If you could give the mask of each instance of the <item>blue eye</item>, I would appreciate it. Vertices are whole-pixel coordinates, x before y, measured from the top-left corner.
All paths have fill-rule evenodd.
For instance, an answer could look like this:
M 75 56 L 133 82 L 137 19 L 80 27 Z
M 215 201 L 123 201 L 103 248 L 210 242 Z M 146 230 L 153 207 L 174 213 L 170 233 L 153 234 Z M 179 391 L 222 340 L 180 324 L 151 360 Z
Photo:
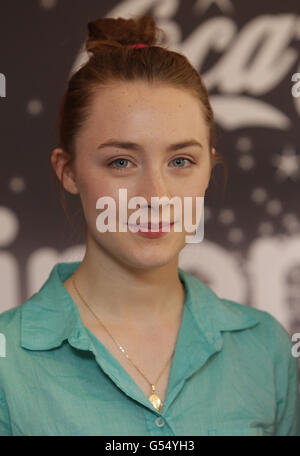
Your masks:
M 110 167 L 116 169 L 119 171 L 121 171 L 129 168 L 126 166 L 115 166 L 114 163 L 115 165 L 118 161 L 119 163 L 121 162 L 126 165 L 126 162 L 130 163 L 130 160 L 123 158 L 122 159 L 121 157 L 114 160 L 107 165 Z M 178 164 L 178 160 L 180 163 L 182 160 L 186 160 L 187 161 L 191 164 L 193 164 L 193 161 L 187 158 L 183 157 L 178 157 L 172 160 L 172 162 L 175 162 L 175 160 Z M 187 168 L 184 166 L 174 166 L 177 168 Z
M 191 163 L 193 162 L 189 159 L 184 157 L 178 157 L 173 160 L 174 161 L 187 160 Z M 179 166 L 179 168 L 181 168 L 184 166 Z
M 122 162 L 126 162 L 130 161 L 124 158 L 119 158 L 111 162 L 108 166 L 110 166 L 111 167 L 119 170 L 126 169 L 126 167 L 121 167 L 121 168 L 113 166 L 111 165 L 114 163 L 119 162 L 117 161 Z

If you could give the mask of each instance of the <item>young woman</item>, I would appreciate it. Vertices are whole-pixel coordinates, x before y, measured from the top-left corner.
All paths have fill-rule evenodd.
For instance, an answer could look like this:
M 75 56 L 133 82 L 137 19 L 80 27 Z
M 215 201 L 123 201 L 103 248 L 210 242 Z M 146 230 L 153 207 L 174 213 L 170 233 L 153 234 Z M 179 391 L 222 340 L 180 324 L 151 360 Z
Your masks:
M 118 229 L 120 201 L 119 190 L 126 189 L 128 202 L 133 197 L 143 197 L 145 202 L 141 208 L 151 221 L 152 197 L 185 198 L 203 197 L 210 181 L 212 168 L 223 159 L 215 150 L 213 115 L 207 92 L 199 74 L 185 57 L 159 44 L 159 31 L 150 15 L 133 19 L 102 18 L 88 24 L 87 48 L 91 59 L 70 78 L 62 103 L 60 114 L 60 145 L 52 151 L 51 162 L 63 190 L 80 197 L 86 225 L 86 251 L 82 262 L 57 263 L 41 289 L 22 305 L 0 314 L 0 330 L 6 337 L 7 355 L 0 363 L 0 435 L 195 435 L 300 435 L 300 409 L 297 361 L 292 355 L 290 337 L 281 324 L 269 313 L 219 297 L 206 285 L 178 266 L 178 255 L 185 245 L 187 232 L 183 222 L 181 230 L 174 230 L 179 218 L 171 206 L 169 231 L 162 233 L 149 228 L 137 231 Z M 97 205 L 99 197 L 111 197 L 116 203 L 116 230 L 100 231 L 97 218 L 104 208 Z M 134 211 L 131 207 L 123 221 L 127 222 Z

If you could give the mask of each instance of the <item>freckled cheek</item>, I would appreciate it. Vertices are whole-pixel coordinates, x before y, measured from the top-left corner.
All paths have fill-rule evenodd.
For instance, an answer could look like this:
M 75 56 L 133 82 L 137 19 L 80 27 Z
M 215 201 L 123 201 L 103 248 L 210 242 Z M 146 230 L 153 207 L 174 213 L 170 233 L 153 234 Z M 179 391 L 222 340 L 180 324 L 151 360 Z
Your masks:
M 102 180 L 98 178 L 89 177 L 87 178 L 81 179 L 78 185 L 79 189 L 80 197 L 84 206 L 86 210 L 93 212 L 97 211 L 96 205 L 97 201 L 100 197 L 112 197 L 114 200 L 118 194 L 118 193 L 115 189 Z
M 189 187 L 184 189 L 184 196 L 196 197 L 197 196 L 204 196 L 208 185 L 209 179 L 210 178 L 206 175 L 200 175 L 190 181 L 188 186 Z

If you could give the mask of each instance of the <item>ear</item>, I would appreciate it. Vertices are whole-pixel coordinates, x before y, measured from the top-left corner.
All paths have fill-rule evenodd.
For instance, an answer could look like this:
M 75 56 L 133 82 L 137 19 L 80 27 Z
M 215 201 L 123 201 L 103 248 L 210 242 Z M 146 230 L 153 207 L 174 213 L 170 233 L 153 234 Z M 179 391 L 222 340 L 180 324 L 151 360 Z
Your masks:
M 79 192 L 76 183 L 75 175 L 72 166 L 68 163 L 64 168 L 64 166 L 68 161 L 70 157 L 63 149 L 59 148 L 55 148 L 52 152 L 50 160 L 54 170 L 58 178 L 62 182 L 64 189 L 73 194 L 78 194 Z M 63 176 L 63 181 L 62 179 Z

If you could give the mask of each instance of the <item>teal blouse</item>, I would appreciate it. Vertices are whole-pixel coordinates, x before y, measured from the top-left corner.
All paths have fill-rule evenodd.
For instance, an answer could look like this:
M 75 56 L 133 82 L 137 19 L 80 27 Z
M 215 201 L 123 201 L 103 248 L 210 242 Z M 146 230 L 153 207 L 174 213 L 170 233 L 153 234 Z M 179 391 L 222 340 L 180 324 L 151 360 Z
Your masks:
M 21 305 L 0 314 L 0 333 L 4 334 L 6 355 L 0 357 L 0 435 L 23 436 L 99 435 L 108 436 L 186 436 L 211 435 L 269 435 L 300 436 L 300 407 L 298 362 L 291 352 L 291 337 L 277 319 L 267 312 L 218 297 L 211 289 L 188 272 L 178 268 L 179 277 L 185 288 L 186 296 L 181 324 L 171 368 L 166 396 L 161 414 L 154 408 L 144 393 L 111 353 L 82 323 L 77 307 L 62 283 L 79 267 L 80 262 L 56 263 L 41 289 Z

